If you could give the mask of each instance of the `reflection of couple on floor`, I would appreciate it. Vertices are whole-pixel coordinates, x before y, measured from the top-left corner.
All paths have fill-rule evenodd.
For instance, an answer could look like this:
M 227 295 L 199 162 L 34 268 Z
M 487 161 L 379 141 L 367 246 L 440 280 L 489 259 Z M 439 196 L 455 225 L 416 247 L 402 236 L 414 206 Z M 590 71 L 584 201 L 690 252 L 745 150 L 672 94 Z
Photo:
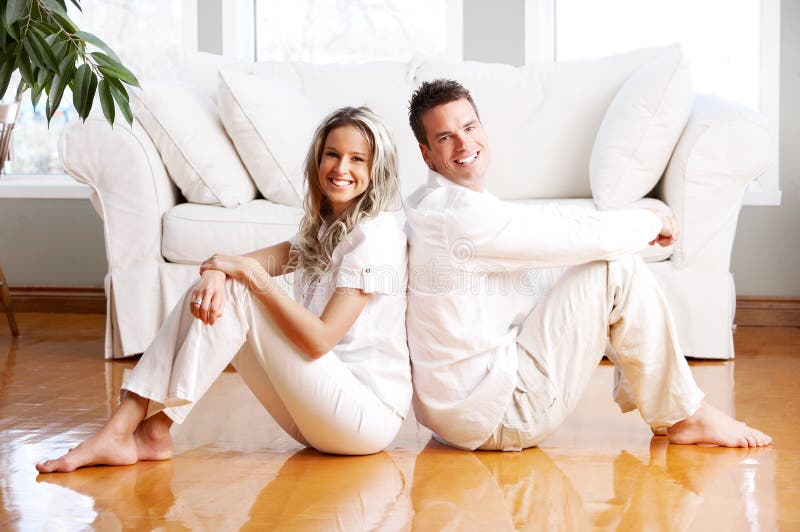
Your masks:
M 123 528 L 156 528 L 164 526 L 194 528 L 324 530 L 393 530 L 411 527 L 415 530 L 469 529 L 480 530 L 583 530 L 598 526 L 603 528 L 681 530 L 691 524 L 707 490 L 723 476 L 728 476 L 748 458 L 759 454 L 759 449 L 718 450 L 706 447 L 669 446 L 665 438 L 653 438 L 647 463 L 623 450 L 613 461 L 613 477 L 576 481 L 593 489 L 607 491 L 611 486 L 596 484 L 602 480 L 613 484 L 613 497 L 604 501 L 583 500 L 588 490 L 579 490 L 545 449 L 530 449 L 520 453 L 479 452 L 471 453 L 457 452 L 433 440 L 416 458 L 412 481 L 402 463 L 409 459 L 386 453 L 333 460 L 309 449 L 292 454 L 279 468 L 272 460 L 242 463 L 241 457 L 199 455 L 210 471 L 219 472 L 220 490 L 212 490 L 217 504 L 209 505 L 209 478 L 194 488 L 196 467 L 191 452 L 172 462 L 144 462 L 109 474 L 96 469 L 67 476 L 44 476 L 42 481 L 56 484 L 93 498 L 97 515 L 94 525 L 114 524 Z M 593 456 L 582 462 L 569 458 L 572 466 L 604 467 L 613 458 L 609 456 Z M 259 490 L 265 477 L 273 479 Z

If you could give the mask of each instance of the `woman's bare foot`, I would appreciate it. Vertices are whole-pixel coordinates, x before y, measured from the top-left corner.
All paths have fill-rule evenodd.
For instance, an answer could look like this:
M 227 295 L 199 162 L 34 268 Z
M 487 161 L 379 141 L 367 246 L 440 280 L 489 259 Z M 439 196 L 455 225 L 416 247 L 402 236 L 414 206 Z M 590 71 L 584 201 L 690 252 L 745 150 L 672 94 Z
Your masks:
M 162 460 L 171 459 L 173 452 L 173 441 L 169 430 L 172 422 L 163 412 L 159 413 L 142 421 L 134 432 L 133 437 L 136 443 L 137 457 L 139 461 L 152 460 Z
M 35 465 L 39 473 L 70 472 L 81 467 L 97 465 L 130 465 L 138 461 L 157 460 L 165 460 L 172 457 L 173 443 L 169 429 L 173 422 L 161 411 L 160 413 L 142 421 L 132 434 L 125 431 L 115 431 L 111 423 L 103 427 L 98 433 L 60 457 Z
M 132 434 L 117 434 L 107 427 L 103 427 L 99 432 L 57 459 L 48 460 L 35 466 L 40 473 L 64 472 L 71 472 L 78 468 L 93 465 L 129 465 L 137 462 L 137 446 Z
M 669 427 L 667 432 L 670 443 L 679 444 L 708 444 L 726 447 L 757 447 L 770 445 L 773 441 L 769 436 L 741 422 L 734 419 L 723 412 L 704 402 L 692 416 Z

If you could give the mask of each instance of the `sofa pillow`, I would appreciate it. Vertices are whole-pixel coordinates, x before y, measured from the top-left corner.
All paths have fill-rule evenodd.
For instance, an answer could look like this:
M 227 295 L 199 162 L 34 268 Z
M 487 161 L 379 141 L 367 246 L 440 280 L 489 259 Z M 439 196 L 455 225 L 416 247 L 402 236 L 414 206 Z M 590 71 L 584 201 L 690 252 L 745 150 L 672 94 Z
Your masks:
M 216 108 L 210 98 L 195 87 L 182 82 L 152 82 L 144 84 L 142 91 L 134 90 L 136 117 L 153 141 L 172 179 L 188 202 L 233 207 L 255 199 L 257 191 L 220 121 Z
M 600 209 L 620 208 L 645 196 L 657 183 L 663 173 L 675 145 L 690 116 L 693 100 L 688 66 L 683 58 L 679 45 L 672 45 L 660 57 L 638 68 L 621 87 L 609 106 L 597 133 L 590 160 L 589 173 L 593 198 Z
M 290 206 L 301 206 L 303 196 L 303 168 L 305 156 L 315 128 L 322 115 L 308 99 L 291 85 L 282 81 L 259 77 L 231 70 L 221 70 L 218 99 L 221 120 L 243 161 L 264 197 L 273 202 Z

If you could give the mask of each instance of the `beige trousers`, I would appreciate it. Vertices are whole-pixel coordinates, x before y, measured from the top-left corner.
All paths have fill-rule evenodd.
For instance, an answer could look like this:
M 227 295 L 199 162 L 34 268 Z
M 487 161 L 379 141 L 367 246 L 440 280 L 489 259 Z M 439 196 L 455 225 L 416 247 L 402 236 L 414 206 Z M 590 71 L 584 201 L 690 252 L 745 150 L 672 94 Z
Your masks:
M 618 260 L 593 262 L 568 269 L 555 285 L 550 295 L 539 303 L 526 319 L 517 338 L 519 357 L 517 384 L 512 401 L 498 427 L 480 449 L 487 450 L 517 450 L 538 445 L 558 427 L 577 404 L 603 355 L 608 340 L 615 351 L 610 357 L 616 368 L 614 398 L 624 412 L 638 408 L 645 421 L 653 428 L 667 427 L 690 416 L 698 409 L 704 395 L 696 385 L 679 344 L 676 329 L 666 300 L 650 270 L 638 255 L 630 255 Z
M 251 298 L 249 290 L 242 283 L 227 280 L 225 305 L 222 316 L 213 325 L 206 325 L 191 315 L 188 306 L 192 296 L 191 287 L 171 313 L 154 340 L 125 380 L 122 388 L 149 399 L 148 417 L 162 410 L 174 421 L 180 424 L 229 363 L 233 364 L 246 384 L 282 428 L 298 442 L 325 452 L 337 454 L 372 454 L 391 444 L 403 420 L 354 376 L 347 366 L 332 352 L 317 359 L 310 358 L 286 338 L 263 306 Z

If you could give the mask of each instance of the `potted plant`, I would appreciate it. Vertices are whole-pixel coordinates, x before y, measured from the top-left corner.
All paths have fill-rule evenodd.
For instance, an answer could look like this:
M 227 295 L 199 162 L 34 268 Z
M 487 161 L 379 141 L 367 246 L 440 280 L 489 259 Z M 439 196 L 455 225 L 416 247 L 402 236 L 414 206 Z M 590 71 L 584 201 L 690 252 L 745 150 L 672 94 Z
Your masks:
M 74 108 L 83 121 L 87 118 L 92 108 L 97 93 L 104 117 L 113 127 L 117 107 L 128 123 L 132 124 L 133 117 L 125 85 L 139 86 L 138 80 L 122 63 L 114 51 L 97 36 L 79 29 L 68 15 L 65 0 L 0 0 L 0 97 L 6 93 L 14 73 L 19 70 L 20 80 L 16 88 L 14 100 L 8 103 L 0 103 L 0 173 L 7 158 L 9 142 L 18 113 L 22 96 L 30 89 L 32 103 L 35 108 L 46 93 L 45 112 L 48 124 L 61 102 L 65 87 L 72 90 Z M 77 9 L 81 9 L 80 0 L 69 0 Z

